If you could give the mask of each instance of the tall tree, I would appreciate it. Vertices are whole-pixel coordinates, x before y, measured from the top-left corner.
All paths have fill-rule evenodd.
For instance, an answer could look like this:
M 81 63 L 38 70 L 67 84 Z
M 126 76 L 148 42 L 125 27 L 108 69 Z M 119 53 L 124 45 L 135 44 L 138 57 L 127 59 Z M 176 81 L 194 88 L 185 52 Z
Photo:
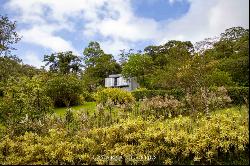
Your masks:
M 0 14 L 0 56 L 2 55 L 6 55 L 10 54 L 11 50 L 13 50 L 15 49 L 12 45 L 16 43 L 21 39 L 19 35 L 17 33 L 15 29 L 16 29 L 16 22 L 10 21 L 8 17 L 6 16 L 1 16 Z
M 129 49 L 129 51 L 127 51 L 124 49 L 119 51 L 121 52 L 119 55 L 119 62 L 121 66 L 124 66 L 127 62 L 129 58 L 130 55 L 134 54 L 133 51 L 133 49 Z
M 165 65 L 168 65 L 172 63 L 178 63 L 184 61 L 189 58 L 193 54 L 194 50 L 194 48 L 191 42 L 189 41 L 181 41 L 171 40 L 166 43 L 166 44 L 158 46 L 149 46 L 144 49 L 145 53 L 152 57 L 153 62 L 155 67 L 163 69 Z
M 119 64 L 115 61 L 114 57 L 110 54 L 106 54 L 101 48 L 99 43 L 97 42 L 90 42 L 87 48 L 85 48 L 83 53 L 84 57 L 84 65 L 85 69 L 83 73 L 83 80 L 86 86 L 87 90 L 92 91 L 97 90 L 95 89 L 99 86 L 104 86 L 104 81 L 106 77 L 111 74 L 116 74 L 121 72 L 121 68 Z
M 223 33 L 222 33 L 219 41 L 214 45 L 214 49 L 213 49 L 208 52 L 207 53 L 215 59 L 219 60 L 220 62 L 218 66 L 219 69 L 223 71 L 227 72 L 231 75 L 234 82 L 241 86 L 248 86 L 249 84 L 249 30 L 241 27 L 233 27 L 228 29 Z
M 187 61 L 193 56 L 194 52 L 194 48 L 191 42 L 189 41 L 181 41 L 171 40 L 166 43 L 166 44 L 158 46 L 149 46 L 144 49 L 146 55 L 150 56 L 152 59 L 152 66 L 153 70 L 150 71 L 152 72 L 147 74 L 147 79 L 150 84 L 148 84 L 148 88 L 159 89 L 165 88 L 170 88 L 169 86 L 175 82 L 176 80 L 173 76 L 172 72 L 176 72 L 178 68 L 179 67 L 186 61 Z M 164 80 L 168 80 L 173 83 L 168 85 L 164 84 Z
M 145 54 L 132 54 L 129 58 L 127 63 L 123 66 L 122 73 L 125 78 L 134 77 L 136 78 L 138 82 L 141 86 L 145 86 L 148 84 L 146 80 L 147 80 L 147 76 L 152 72 L 152 67 L 153 63 L 152 59 L 149 55 Z
M 68 52 L 64 52 L 54 53 L 50 55 L 45 55 L 44 58 L 44 62 L 48 62 L 44 65 L 47 66 L 49 65 L 50 71 L 55 72 L 57 72 L 61 74 L 78 73 L 81 71 L 81 67 L 83 66 L 81 60 L 81 58 L 73 54 L 72 51 L 66 51 Z

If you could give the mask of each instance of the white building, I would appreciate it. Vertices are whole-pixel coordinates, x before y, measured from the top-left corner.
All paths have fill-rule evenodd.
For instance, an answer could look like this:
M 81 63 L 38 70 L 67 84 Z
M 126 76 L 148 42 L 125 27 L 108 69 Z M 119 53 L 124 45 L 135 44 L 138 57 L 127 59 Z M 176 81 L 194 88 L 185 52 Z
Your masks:
M 114 75 L 109 75 L 109 77 L 107 78 L 105 78 L 105 87 L 120 88 L 125 89 L 129 91 L 131 91 L 139 87 L 139 85 L 134 78 L 125 79 L 121 74 L 112 74 Z

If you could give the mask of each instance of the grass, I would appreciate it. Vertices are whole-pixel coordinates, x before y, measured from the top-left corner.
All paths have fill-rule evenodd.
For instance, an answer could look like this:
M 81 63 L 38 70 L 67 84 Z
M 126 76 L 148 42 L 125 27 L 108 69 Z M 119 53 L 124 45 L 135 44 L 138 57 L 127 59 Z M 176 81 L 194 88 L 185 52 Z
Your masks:
M 71 107 L 73 111 L 89 111 L 89 113 L 93 113 L 95 110 L 96 106 L 96 102 L 86 102 L 84 105 L 76 106 Z M 58 115 L 63 116 L 65 113 L 67 108 L 66 107 L 63 107 L 59 108 L 55 108 L 55 113 Z

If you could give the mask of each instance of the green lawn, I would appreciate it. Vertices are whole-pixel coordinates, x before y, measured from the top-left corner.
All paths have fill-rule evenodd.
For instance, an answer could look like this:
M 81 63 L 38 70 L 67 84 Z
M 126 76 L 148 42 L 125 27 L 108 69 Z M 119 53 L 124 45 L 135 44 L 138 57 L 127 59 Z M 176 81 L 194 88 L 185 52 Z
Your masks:
M 71 107 L 73 111 L 79 111 L 77 110 L 84 111 L 89 111 L 89 113 L 95 112 L 94 111 L 96 107 L 96 103 L 94 102 L 86 102 L 84 105 L 76 106 Z M 61 107 L 63 108 L 55 108 L 55 113 L 58 115 L 64 115 L 66 111 L 67 108 L 65 107 Z

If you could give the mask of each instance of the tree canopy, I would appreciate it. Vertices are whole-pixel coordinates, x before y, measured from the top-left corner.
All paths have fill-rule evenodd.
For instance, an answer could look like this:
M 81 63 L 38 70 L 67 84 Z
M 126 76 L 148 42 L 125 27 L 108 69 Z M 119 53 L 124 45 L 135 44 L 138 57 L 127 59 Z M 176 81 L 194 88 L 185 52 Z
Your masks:
M 16 22 L 10 21 L 8 17 L 0 15 L 0 56 L 2 55 L 6 55 L 6 56 L 10 54 L 11 50 L 16 49 L 13 46 L 13 44 L 17 43 L 21 38 L 17 33 L 16 30 Z

